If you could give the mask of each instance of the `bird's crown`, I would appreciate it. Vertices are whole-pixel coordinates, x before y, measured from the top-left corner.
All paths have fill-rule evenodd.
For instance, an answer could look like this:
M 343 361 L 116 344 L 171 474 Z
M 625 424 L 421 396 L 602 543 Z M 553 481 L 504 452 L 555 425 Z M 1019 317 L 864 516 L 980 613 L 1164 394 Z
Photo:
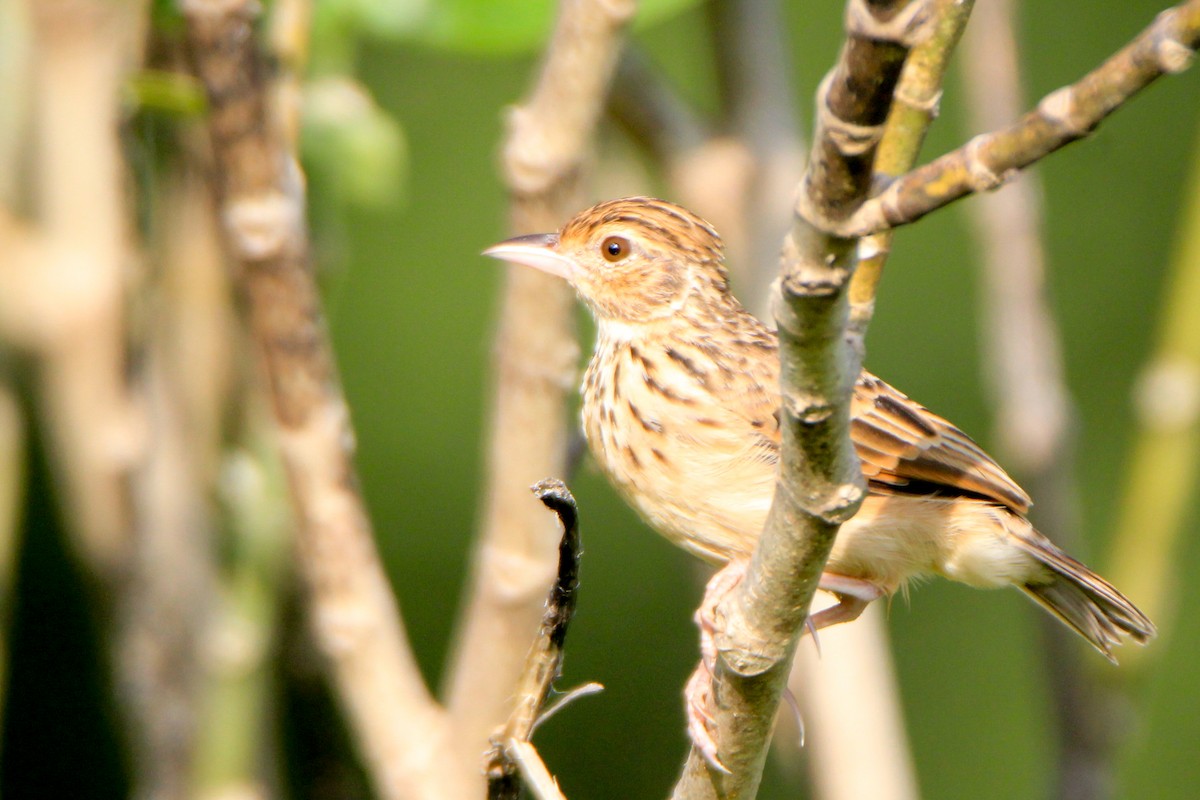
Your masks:
M 723 244 L 719 235 L 709 223 L 683 207 L 652 197 L 629 197 L 600 203 L 580 213 L 565 224 L 559 232 L 560 246 L 573 248 L 593 243 L 604 234 L 626 234 L 637 239 L 642 246 L 658 254 L 667 253 L 678 259 L 711 265 L 723 273 Z
M 719 235 L 706 221 L 680 206 L 650 197 L 633 197 L 603 202 L 577 215 L 560 228 L 556 250 L 579 266 L 571 281 L 580 295 L 601 320 L 618 319 L 630 322 L 652 319 L 677 312 L 688 299 L 698 294 L 724 296 L 728 291 L 728 278 L 723 262 L 723 245 Z

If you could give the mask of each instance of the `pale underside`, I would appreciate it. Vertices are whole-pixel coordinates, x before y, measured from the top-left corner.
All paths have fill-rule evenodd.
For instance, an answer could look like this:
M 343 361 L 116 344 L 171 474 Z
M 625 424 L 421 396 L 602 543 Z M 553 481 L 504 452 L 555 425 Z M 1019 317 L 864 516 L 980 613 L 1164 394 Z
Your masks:
M 749 556 L 763 527 L 774 490 L 779 447 L 777 370 L 773 336 L 761 329 L 735 340 L 720 341 L 720 332 L 680 337 L 661 323 L 656 331 L 601 324 L 596 354 L 583 386 L 585 432 L 598 462 L 621 493 L 655 529 L 677 545 L 714 564 Z M 865 371 L 857 383 L 852 406 L 852 438 L 872 490 L 857 515 L 840 529 L 826 571 L 868 580 L 890 594 L 914 577 L 936 573 L 977 587 L 996 587 L 1047 579 L 1047 568 L 1018 544 L 1046 541 L 1024 518 L 1030 499 L 995 462 L 958 429 Z

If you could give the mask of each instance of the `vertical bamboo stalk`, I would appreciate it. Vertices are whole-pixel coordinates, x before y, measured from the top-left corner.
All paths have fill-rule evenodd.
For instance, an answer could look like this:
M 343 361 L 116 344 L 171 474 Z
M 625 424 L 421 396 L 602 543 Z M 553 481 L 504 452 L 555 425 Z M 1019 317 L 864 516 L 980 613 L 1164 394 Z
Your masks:
M 24 482 L 25 434 L 24 420 L 15 396 L 0 371 L 0 718 L 2 718 L 7 694 L 9 656 L 7 646 L 13 599 L 15 558 L 17 553 Z
M 1068 551 L 1079 552 L 1082 536 L 1078 510 L 1070 400 L 1063 367 L 1059 332 L 1046 295 L 1040 188 L 1036 173 L 1025 173 L 997 192 L 978 197 L 971 206 L 971 217 L 981 246 L 983 361 L 991 385 L 999 453 L 1036 500 L 1030 519 Z M 1058 738 L 1056 796 L 1068 800 L 1092 800 L 1112 796 L 1114 699 L 1109 688 L 1098 683 L 1084 661 L 1086 656 L 1074 634 L 1051 617 L 1038 613 L 1043 642 L 1042 661 L 1053 702 L 1051 707 Z M 963 62 L 968 116 L 973 133 L 997 129 L 1018 116 L 1023 105 L 1015 24 L 1016 2 L 995 0 L 979 5 L 975 26 L 966 37 Z
M 1170 630 L 1178 579 L 1175 558 L 1187 513 L 1193 507 L 1200 477 L 1200 317 L 1195 310 L 1200 308 L 1200 145 L 1198 141 L 1165 289 L 1156 345 L 1135 390 L 1136 437 L 1127 467 L 1115 529 L 1111 561 L 1114 580 L 1165 630 Z M 1128 654 L 1139 660 L 1149 656 L 1144 655 Z

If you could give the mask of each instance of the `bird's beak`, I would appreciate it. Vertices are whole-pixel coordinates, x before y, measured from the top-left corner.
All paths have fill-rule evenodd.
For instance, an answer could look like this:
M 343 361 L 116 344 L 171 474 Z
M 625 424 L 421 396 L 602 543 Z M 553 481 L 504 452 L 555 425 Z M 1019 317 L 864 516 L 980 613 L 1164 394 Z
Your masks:
M 515 237 L 502 242 L 483 251 L 483 255 L 534 268 L 559 277 L 570 280 L 574 274 L 575 266 L 571 260 L 558 253 L 556 249 L 559 239 L 557 233 L 533 234 Z

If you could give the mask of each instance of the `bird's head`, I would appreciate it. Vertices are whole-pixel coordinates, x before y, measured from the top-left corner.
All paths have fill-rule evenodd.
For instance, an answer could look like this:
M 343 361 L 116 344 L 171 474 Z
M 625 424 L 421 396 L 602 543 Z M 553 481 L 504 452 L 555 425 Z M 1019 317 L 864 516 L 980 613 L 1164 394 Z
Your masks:
M 654 320 L 679 312 L 693 293 L 724 295 L 729 290 L 720 237 L 708 223 L 681 207 L 657 199 L 637 197 L 604 202 L 578 214 L 555 233 L 526 235 L 507 240 L 485 250 L 483 254 L 544 271 L 567 279 L 600 322 L 635 323 Z

